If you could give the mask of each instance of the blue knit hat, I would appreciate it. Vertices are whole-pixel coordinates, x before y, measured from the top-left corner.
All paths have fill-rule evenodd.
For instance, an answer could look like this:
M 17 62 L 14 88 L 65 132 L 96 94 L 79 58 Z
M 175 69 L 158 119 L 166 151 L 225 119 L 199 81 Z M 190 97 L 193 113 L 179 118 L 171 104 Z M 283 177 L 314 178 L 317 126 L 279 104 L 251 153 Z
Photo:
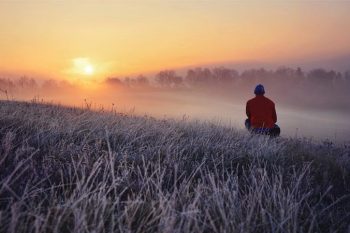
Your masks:
M 259 95 L 264 95 L 265 93 L 264 86 L 260 84 L 258 85 L 257 85 L 254 91 L 254 94 Z

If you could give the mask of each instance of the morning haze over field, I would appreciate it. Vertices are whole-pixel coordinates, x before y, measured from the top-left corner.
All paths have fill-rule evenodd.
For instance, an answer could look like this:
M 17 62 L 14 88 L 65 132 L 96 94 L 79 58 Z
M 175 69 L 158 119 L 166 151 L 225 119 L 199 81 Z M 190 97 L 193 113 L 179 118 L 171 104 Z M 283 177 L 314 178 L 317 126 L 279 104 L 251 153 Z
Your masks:
M 57 102 L 67 105 L 88 106 L 135 113 L 141 115 L 145 114 L 163 118 L 168 117 L 213 120 L 222 124 L 242 128 L 245 117 L 245 105 L 247 100 L 252 98 L 254 86 L 260 83 L 265 85 L 266 95 L 275 101 L 280 125 L 284 136 L 304 136 L 322 140 L 327 138 L 341 143 L 350 137 L 349 111 L 350 103 L 350 33 L 348 29 L 350 20 L 350 2 L 344 1 L 110 1 L 34 1 L 6 1 L 0 1 L 0 94 L 2 99 L 29 100 L 34 98 Z
M 0 233 L 11 233 L 165 233 L 341 233 L 350 231 L 350 1 L 210 0 L 0 0 Z

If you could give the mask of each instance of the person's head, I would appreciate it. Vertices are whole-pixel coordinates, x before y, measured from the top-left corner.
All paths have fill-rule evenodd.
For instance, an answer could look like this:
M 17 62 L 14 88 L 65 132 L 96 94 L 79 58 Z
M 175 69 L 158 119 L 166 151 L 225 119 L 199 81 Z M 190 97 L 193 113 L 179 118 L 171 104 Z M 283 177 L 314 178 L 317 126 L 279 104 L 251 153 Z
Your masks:
M 264 95 L 265 93 L 264 86 L 260 84 L 259 84 L 255 87 L 254 94 L 257 95 Z

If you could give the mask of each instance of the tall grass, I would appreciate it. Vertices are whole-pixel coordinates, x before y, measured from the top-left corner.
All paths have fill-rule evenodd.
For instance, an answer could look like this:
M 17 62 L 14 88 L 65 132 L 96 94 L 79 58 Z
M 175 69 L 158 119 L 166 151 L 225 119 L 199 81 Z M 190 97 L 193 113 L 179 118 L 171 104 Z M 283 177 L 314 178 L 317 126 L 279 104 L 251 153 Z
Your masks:
M 0 232 L 345 232 L 350 230 L 350 149 L 348 145 L 336 146 L 331 143 L 315 144 L 305 139 L 270 138 L 263 136 L 253 136 L 235 129 L 212 124 L 187 120 L 158 120 L 151 117 L 140 117 L 108 112 L 46 104 L 2 101 L 0 107 Z

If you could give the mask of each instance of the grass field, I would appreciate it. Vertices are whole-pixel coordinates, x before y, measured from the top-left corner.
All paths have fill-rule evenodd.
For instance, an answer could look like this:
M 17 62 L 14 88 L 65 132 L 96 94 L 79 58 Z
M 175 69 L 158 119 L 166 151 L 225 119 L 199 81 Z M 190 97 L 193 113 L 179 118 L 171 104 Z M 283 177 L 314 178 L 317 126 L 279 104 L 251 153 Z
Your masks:
M 93 111 L 89 109 L 73 108 L 34 102 L 30 103 L 7 101 L 0 101 L 0 232 L 346 232 L 350 231 L 350 145 L 335 145 L 328 141 L 321 144 L 315 144 L 307 139 L 269 138 L 265 136 L 252 136 L 245 132 L 207 122 L 168 119 L 158 120 L 151 117 L 141 117 L 105 111 Z

